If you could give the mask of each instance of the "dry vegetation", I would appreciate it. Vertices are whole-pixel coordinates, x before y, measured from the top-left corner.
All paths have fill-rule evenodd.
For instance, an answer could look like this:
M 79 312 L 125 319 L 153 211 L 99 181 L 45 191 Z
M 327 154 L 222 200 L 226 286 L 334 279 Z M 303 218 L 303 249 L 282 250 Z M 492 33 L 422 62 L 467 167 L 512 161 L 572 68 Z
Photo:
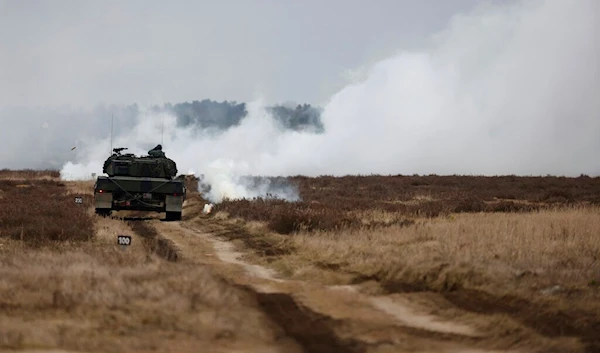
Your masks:
M 58 348 L 76 351 L 121 352 L 179 351 L 196 353 L 198 346 L 215 352 L 224 350 L 263 351 L 274 344 L 281 334 L 258 308 L 254 296 L 224 281 L 205 267 L 190 264 L 165 261 L 159 256 L 169 257 L 156 249 L 157 245 L 152 233 L 147 241 L 132 230 L 128 223 L 142 232 L 146 229 L 141 223 L 96 217 L 91 207 L 90 185 L 78 183 L 65 185 L 56 180 L 46 180 L 47 173 L 28 172 L 3 172 L 6 177 L 0 183 L 0 349 L 51 349 Z M 117 234 L 133 235 L 133 244 L 124 251 L 115 244 Z M 75 204 L 74 195 L 84 194 L 84 205 Z
M 197 266 L 166 264 L 156 259 L 147 261 L 144 254 L 127 254 L 106 244 L 64 251 L 60 255 L 48 250 L 23 253 L 15 252 L 2 254 L 0 289 L 0 333 L 0 348 L 24 349 L 61 347 L 65 349 L 81 351 L 124 352 L 165 351 L 195 352 L 198 346 L 215 349 L 221 345 L 240 348 L 264 345 L 275 339 L 272 332 L 265 329 L 265 318 L 258 310 L 253 309 L 251 299 L 244 293 L 221 281 L 203 268 Z
M 10 180 L 0 180 L 0 238 L 6 238 L 19 239 L 33 246 L 46 245 L 53 242 L 72 241 L 87 241 L 93 236 L 92 217 L 88 211 L 91 204 L 91 198 L 83 198 L 83 204 L 75 204 L 74 195 L 69 192 L 64 184 L 52 180 L 40 179 L 19 180 L 14 179 Z
M 327 284 L 358 284 L 366 293 L 435 292 L 456 306 L 469 311 L 506 314 L 544 336 L 572 335 L 580 338 L 590 353 L 600 350 L 600 178 L 424 176 L 367 176 L 363 177 L 289 178 L 298 187 L 303 202 L 291 203 L 275 200 L 237 200 L 218 204 L 212 217 L 198 216 L 204 202 L 196 192 L 197 181 L 187 177 L 188 197 L 183 220 L 200 228 L 225 230 L 221 235 L 254 250 L 251 260 L 276 268 L 282 276 Z M 163 351 L 174 347 L 183 352 L 202 346 L 207 350 L 263 348 L 276 343 L 281 331 L 270 323 L 258 307 L 252 295 L 224 281 L 204 266 L 182 262 L 154 229 L 141 221 L 98 218 L 91 210 L 91 182 L 61 184 L 53 171 L 4 171 L 0 175 L 0 348 L 18 349 L 59 347 L 74 350 L 122 352 Z M 115 246 L 117 233 L 134 235 L 134 244 L 126 252 Z M 73 196 L 84 195 L 84 205 L 75 204 Z
M 269 199 L 224 201 L 215 209 L 243 219 L 268 223 L 271 230 L 286 234 L 302 230 L 329 230 L 353 228 L 375 227 L 383 225 L 408 224 L 415 217 L 435 217 L 452 213 L 475 212 L 525 212 L 543 209 L 558 205 L 585 204 L 600 204 L 600 177 L 592 178 L 583 175 L 577 178 L 553 177 L 528 177 L 506 176 L 497 177 L 461 176 L 349 176 L 338 178 L 324 176 L 316 178 L 300 177 L 287 178 L 297 188 L 303 201 L 291 203 L 280 200 Z
M 254 260 L 274 267 L 287 277 L 337 284 L 362 284 L 375 293 L 415 292 L 428 291 L 439 293 L 459 307 L 478 312 L 508 314 L 545 336 L 571 335 L 580 337 L 590 352 L 600 350 L 600 178 L 513 177 L 368 176 L 337 178 L 290 178 L 299 188 L 303 202 L 291 203 L 275 200 L 235 200 L 217 205 L 217 218 L 227 218 L 238 232 L 225 235 L 231 239 L 241 239 L 245 245 L 256 250 Z
M 45 179 L 56 180 L 60 177 L 60 172 L 56 170 L 28 170 L 30 169 L 22 170 L 18 170 L 0 169 L 0 179 L 8 180 L 12 179 L 21 180 L 41 179 Z
M 594 289 L 588 293 L 597 295 L 596 290 L 600 284 L 600 235 L 600 207 L 582 208 L 573 207 L 525 214 L 465 214 L 417 222 L 409 227 L 394 226 L 372 230 L 355 230 L 343 232 L 324 231 L 298 234 L 293 237 L 294 252 L 290 253 L 285 260 L 278 260 L 277 265 L 298 276 L 310 276 L 311 266 L 361 275 L 364 279 L 371 278 L 406 286 L 400 290 L 428 290 L 443 291 L 470 287 L 485 288 L 506 294 L 521 290 L 543 290 L 557 284 L 562 286 L 554 292 L 576 296 L 587 288 Z M 495 288 L 494 283 L 503 285 Z

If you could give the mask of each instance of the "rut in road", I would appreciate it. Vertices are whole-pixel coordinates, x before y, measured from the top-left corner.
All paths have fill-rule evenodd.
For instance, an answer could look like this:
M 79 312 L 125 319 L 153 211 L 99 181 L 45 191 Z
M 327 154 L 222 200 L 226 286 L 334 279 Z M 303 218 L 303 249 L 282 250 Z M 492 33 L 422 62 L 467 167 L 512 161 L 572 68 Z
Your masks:
M 334 323 L 331 318 L 312 311 L 307 307 L 296 302 L 292 296 L 285 293 L 264 293 L 257 290 L 250 285 L 233 284 L 237 287 L 250 294 L 254 299 L 258 307 L 277 325 L 282 328 L 287 336 L 297 342 L 304 352 L 311 353 L 337 352 L 344 353 L 366 353 L 365 344 L 351 339 L 343 340 L 338 338 L 333 329 Z M 154 226 L 160 234 L 165 234 L 169 240 L 168 244 L 172 244 L 171 252 L 181 254 L 186 260 L 194 262 L 194 256 L 186 251 L 185 244 L 182 238 L 188 231 L 183 228 L 178 229 L 177 224 L 164 224 L 153 222 Z M 257 273 L 264 273 L 266 278 L 270 278 L 269 272 L 264 268 Z M 233 263 L 242 264 L 233 256 L 228 256 Z M 256 271 L 257 267 L 249 265 L 248 267 Z
M 159 234 L 173 241 L 182 259 L 219 268 L 229 281 L 253 294 L 259 307 L 307 352 L 341 351 L 352 352 L 416 351 L 450 352 L 455 351 L 492 352 L 497 349 L 525 352 L 538 352 L 549 346 L 549 342 L 525 330 L 518 329 L 512 339 L 503 338 L 501 331 L 509 327 L 515 328 L 514 324 L 505 325 L 506 319 L 469 313 L 461 314 L 458 308 L 452 310 L 457 315 L 452 318 L 435 315 L 436 307 L 415 306 L 410 296 L 404 298 L 401 294 L 390 296 L 372 296 L 360 292 L 359 286 L 325 286 L 314 283 L 277 278 L 272 270 L 240 260 L 241 253 L 234 250 L 232 244 L 210 233 L 204 232 L 189 222 L 176 223 L 152 222 Z

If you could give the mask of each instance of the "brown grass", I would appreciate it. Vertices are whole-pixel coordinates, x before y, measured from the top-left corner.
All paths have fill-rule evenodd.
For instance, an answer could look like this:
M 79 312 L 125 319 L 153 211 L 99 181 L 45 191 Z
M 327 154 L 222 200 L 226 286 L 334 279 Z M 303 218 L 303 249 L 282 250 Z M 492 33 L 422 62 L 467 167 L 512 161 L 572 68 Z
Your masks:
M 371 219 L 368 223 L 370 227 L 410 223 L 415 218 L 444 216 L 453 213 L 502 212 L 528 212 L 550 208 L 557 205 L 581 205 L 600 204 L 600 177 L 592 178 L 585 176 L 576 178 L 554 177 L 526 177 L 508 176 L 492 177 L 470 176 L 350 176 L 338 178 L 324 176 L 316 178 L 300 177 L 286 178 L 298 187 L 302 201 L 291 203 L 279 200 L 268 199 L 246 200 L 227 200 L 217 205 L 215 212 L 225 212 L 232 217 L 238 217 L 246 220 L 266 222 L 272 230 L 284 234 L 308 230 L 360 229 L 365 226 L 365 219 Z M 378 214 L 387 213 L 387 222 L 374 221 L 371 213 Z
M 28 169 L 22 170 L 18 170 L 0 169 L 0 180 L 23 179 L 31 180 L 32 179 L 45 179 L 58 180 L 60 177 L 60 171 L 56 170 L 32 170 Z
M 95 180 L 88 180 L 86 181 L 71 181 L 66 184 L 68 188 L 70 193 L 75 194 L 78 196 L 82 196 L 86 195 L 88 199 L 92 200 L 93 198 Z
M 303 261 L 338 266 L 340 270 L 410 283 L 432 289 L 439 290 L 469 286 L 483 286 L 495 282 L 504 284 L 504 291 L 513 292 L 518 289 L 541 289 L 558 284 L 565 288 L 585 288 L 600 283 L 600 239 L 597 232 L 600 227 L 600 207 L 588 208 L 569 207 L 565 209 L 548 210 L 525 214 L 463 214 L 450 217 L 418 222 L 414 225 L 405 227 L 395 226 L 383 229 L 336 232 L 301 233 L 293 238 L 297 256 L 304 257 Z M 446 274 L 467 268 L 472 273 L 454 277 Z M 440 270 L 424 279 L 425 272 L 434 269 Z M 532 287 L 522 286 L 526 282 Z
M 374 294 L 404 292 L 437 292 L 456 305 L 471 311 L 507 314 L 540 333 L 547 336 L 568 335 L 580 337 L 591 351 L 600 347 L 600 283 L 600 207 L 565 205 L 527 213 L 463 213 L 428 219 L 416 219 L 414 224 L 372 228 L 360 228 L 332 231 L 301 231 L 291 236 L 271 232 L 267 224 L 260 225 L 255 222 L 244 227 L 246 233 L 240 236 L 246 246 L 256 250 L 252 261 L 270 265 L 285 276 L 293 279 L 315 281 L 325 284 L 361 284 L 367 292 Z
M 311 269 L 321 270 L 325 269 L 388 280 L 402 280 L 409 285 L 428 289 L 439 290 L 502 283 L 505 291 L 512 292 L 518 289 L 534 290 L 556 285 L 566 288 L 595 289 L 600 285 L 600 238 L 597 233 L 600 228 L 600 206 L 566 206 L 523 214 L 513 213 L 493 213 L 457 214 L 431 219 L 418 219 L 412 224 L 373 228 L 366 227 L 342 231 L 305 231 L 297 233 L 292 237 L 270 232 L 266 224 L 254 222 L 247 223 L 244 227 L 246 234 L 239 236 L 247 246 L 278 257 L 274 263 L 281 271 L 298 276 L 312 276 Z M 423 280 L 424 273 L 416 272 L 412 280 L 408 274 L 417 269 L 427 272 L 437 268 L 440 272 Z M 445 272 L 455 272 L 460 269 L 468 269 L 469 275 L 454 277 L 446 277 Z M 519 282 L 519 288 L 508 286 Z M 532 287 L 523 286 L 527 281 Z
M 598 201 L 600 194 L 600 178 L 519 177 L 417 176 L 367 176 L 338 178 L 326 177 L 313 178 L 297 177 L 289 178 L 298 185 L 303 201 L 291 204 L 280 200 L 246 200 L 226 201 L 218 205 L 214 218 L 239 220 L 238 227 L 246 221 L 244 243 L 262 254 L 270 254 L 267 258 L 284 273 L 309 278 L 328 269 L 332 272 L 349 273 L 361 278 L 374 278 L 391 283 L 398 281 L 409 287 L 439 290 L 463 287 L 482 288 L 489 284 L 497 291 L 499 283 L 512 284 L 501 288 L 511 293 L 520 289 L 532 294 L 559 284 L 565 294 L 574 286 L 588 294 L 593 292 L 600 282 L 600 239 L 598 235 L 600 224 Z
M 291 178 L 299 187 L 303 201 L 295 204 L 274 200 L 227 201 L 218 205 L 212 221 L 201 215 L 197 220 L 202 226 L 223 230 L 224 224 L 240 218 L 233 231 L 222 235 L 241 240 L 245 246 L 257 250 L 253 261 L 268 263 L 289 277 L 331 284 L 357 283 L 370 293 L 428 291 L 440 293 L 453 304 L 469 310 L 510 315 L 545 336 L 566 334 L 576 336 L 588 342 L 590 351 L 599 346 L 600 318 L 600 207 L 600 178 L 558 178 L 399 176 L 386 177 L 372 176 L 337 178 Z M 107 352 L 196 351 L 199 346 L 210 352 L 224 347 L 247 351 L 251 346 L 259 351 L 277 342 L 277 333 L 247 293 L 232 286 L 203 266 L 182 261 L 163 261 L 155 247 L 140 236 L 158 237 L 140 221 L 126 222 L 94 216 L 89 182 L 63 184 L 42 173 L 30 179 L 3 171 L 0 190 L 0 349 L 51 348 Z M 185 207 L 184 220 L 195 218 L 203 203 L 202 197 L 191 192 Z M 116 246 L 116 234 L 131 234 L 135 243 L 125 251 Z M 83 194 L 85 206 L 76 205 L 72 197 Z
M 327 177 L 311 178 L 297 177 L 289 179 L 298 185 L 303 202 L 289 203 L 278 200 L 248 200 L 226 201 L 216 206 L 214 222 L 235 224 L 246 247 L 255 249 L 254 261 L 272 266 L 286 277 L 332 284 L 358 284 L 371 294 L 406 292 L 437 292 L 458 307 L 474 312 L 506 314 L 544 336 L 569 335 L 579 337 L 590 352 L 600 350 L 600 240 L 600 178 L 517 177 L 417 176 L 367 176 L 337 178 Z
M 92 202 L 91 198 L 84 198 L 82 205 L 74 203 L 74 197 L 63 184 L 52 180 L 38 179 L 36 180 L 0 180 L 0 237 L 5 237 L 22 240 L 31 245 L 46 245 L 51 242 L 74 241 L 87 241 L 93 236 L 92 217 L 88 210 Z
M 166 263 L 155 258 L 147 260 L 144 253 L 125 251 L 107 244 L 62 251 L 60 255 L 52 250 L 31 250 L 26 253 L 10 252 L 3 254 L 0 269 L 0 331 L 3 335 L 0 347 L 15 349 L 60 347 L 67 350 L 109 352 L 131 352 L 168 351 L 193 352 L 200 346 L 214 351 L 226 345 L 232 349 L 263 348 L 275 339 L 263 314 L 253 307 L 252 300 L 243 292 L 213 276 L 205 267 Z
M 148 352 L 163 351 L 196 352 L 199 347 L 211 351 L 233 350 L 244 351 L 264 351 L 268 348 L 275 352 L 282 334 L 258 308 L 254 296 L 215 276 L 208 268 L 195 264 L 166 262 L 155 248 L 152 235 L 147 240 L 137 234 L 149 230 L 139 222 L 130 222 L 136 229 L 129 227 L 127 222 L 94 215 L 89 183 L 63 183 L 43 179 L 19 180 L 21 173 L 13 180 L 0 180 L 0 286 L 0 349 L 63 349 L 77 351 L 116 352 Z M 116 244 L 117 235 L 133 236 L 133 244 L 125 250 Z M 84 205 L 74 204 L 74 195 L 84 196 Z

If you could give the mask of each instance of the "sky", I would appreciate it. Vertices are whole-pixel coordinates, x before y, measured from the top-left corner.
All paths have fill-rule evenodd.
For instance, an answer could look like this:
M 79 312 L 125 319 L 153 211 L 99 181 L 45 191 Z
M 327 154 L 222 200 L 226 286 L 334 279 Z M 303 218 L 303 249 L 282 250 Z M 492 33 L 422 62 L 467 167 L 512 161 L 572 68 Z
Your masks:
M 162 122 L 166 122 L 163 150 L 178 163 L 180 173 L 204 173 L 217 201 L 226 195 L 259 195 L 270 188 L 249 191 L 242 175 L 453 174 L 486 175 L 600 175 L 600 99 L 600 2 L 595 0 L 425 1 L 319 1 L 232 0 L 215 2 L 91 1 L 0 1 L 0 142 L 0 168 L 40 167 L 52 159 L 65 179 L 89 178 L 92 173 L 101 174 L 101 167 L 110 150 L 109 117 L 117 110 L 115 144 L 140 155 L 162 140 Z M 241 124 L 218 134 L 179 127 L 174 116 L 145 109 L 148 105 L 207 99 L 248 102 L 248 115 Z M 266 105 L 289 101 L 322 106 L 323 133 L 281 130 L 265 110 Z M 141 107 L 132 113 L 123 107 L 134 103 Z
M 473 0 L 376 0 L 372 1 L 350 0 L 294 0 L 286 1 L 270 0 L 174 1 L 138 0 L 119 1 L 63 0 L 0 0 L 0 107 L 27 106 L 63 106 L 92 107 L 99 103 L 116 104 L 159 104 L 207 98 L 218 100 L 252 101 L 261 95 L 269 104 L 290 101 L 322 105 L 351 79 L 354 70 L 384 58 L 399 50 L 416 46 L 432 33 L 444 28 L 453 15 L 468 10 L 482 2 Z

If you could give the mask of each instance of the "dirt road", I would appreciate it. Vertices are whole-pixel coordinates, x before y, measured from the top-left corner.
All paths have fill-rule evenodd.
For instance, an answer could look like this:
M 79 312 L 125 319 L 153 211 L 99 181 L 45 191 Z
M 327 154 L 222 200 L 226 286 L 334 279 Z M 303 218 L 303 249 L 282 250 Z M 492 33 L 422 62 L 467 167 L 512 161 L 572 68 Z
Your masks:
M 576 348 L 576 343 L 570 339 L 551 339 L 538 334 L 503 315 L 485 315 L 461 310 L 436 293 L 423 292 L 384 294 L 377 288 L 377 284 L 367 282 L 355 285 L 326 286 L 309 280 L 300 281 L 287 279 L 272 269 L 245 260 L 244 255 L 252 251 L 219 236 L 219 223 L 205 218 L 194 218 L 179 222 L 162 222 L 158 220 L 146 220 L 147 224 L 155 229 L 158 234 L 168 240 L 180 263 L 196 264 L 209 267 L 229 282 L 251 295 L 262 312 L 305 352 L 525 352 L 569 351 Z

